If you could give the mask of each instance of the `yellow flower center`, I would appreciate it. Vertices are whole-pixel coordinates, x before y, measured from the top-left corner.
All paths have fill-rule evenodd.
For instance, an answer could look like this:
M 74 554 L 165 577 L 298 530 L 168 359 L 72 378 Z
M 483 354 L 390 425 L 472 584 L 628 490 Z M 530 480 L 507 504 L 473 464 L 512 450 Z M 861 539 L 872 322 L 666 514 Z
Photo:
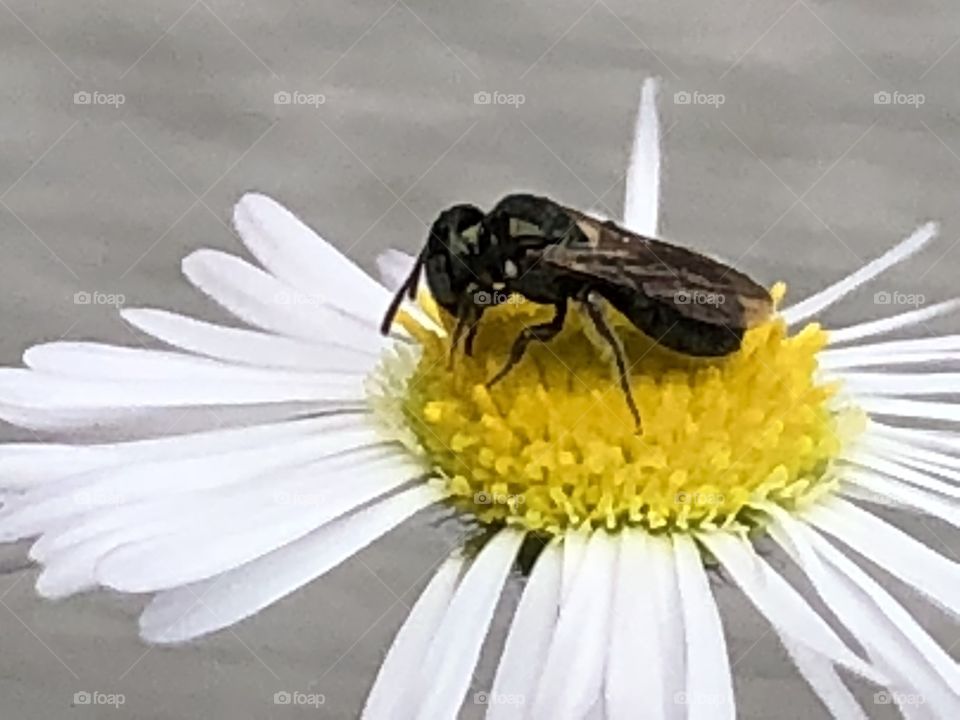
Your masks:
M 407 370 L 381 368 L 379 387 L 371 392 L 371 402 L 404 428 L 406 442 L 418 450 L 445 484 L 453 505 L 488 525 L 506 524 L 553 535 L 575 528 L 639 526 L 656 532 L 718 527 L 750 528 L 757 523 L 750 507 L 767 500 L 792 509 L 812 501 L 835 485 L 830 463 L 858 423 L 860 414 L 832 407 L 836 388 L 817 382 L 817 355 L 828 339 L 825 331 L 813 324 L 790 336 L 779 316 L 747 332 L 739 352 L 716 360 L 681 356 L 655 344 L 612 310 L 608 315 L 624 345 L 634 395 L 643 421 L 638 432 L 612 366 L 612 357 L 586 319 L 572 312 L 562 333 L 545 345 L 532 343 L 522 361 L 494 388 L 485 385 L 505 363 L 512 342 L 524 327 L 549 320 L 554 310 L 518 300 L 486 310 L 470 358 L 458 350 L 450 367 L 449 337 L 441 337 L 404 316 L 401 321 L 420 343 L 419 355 L 408 353 Z M 420 298 L 427 311 L 440 319 L 430 298 Z

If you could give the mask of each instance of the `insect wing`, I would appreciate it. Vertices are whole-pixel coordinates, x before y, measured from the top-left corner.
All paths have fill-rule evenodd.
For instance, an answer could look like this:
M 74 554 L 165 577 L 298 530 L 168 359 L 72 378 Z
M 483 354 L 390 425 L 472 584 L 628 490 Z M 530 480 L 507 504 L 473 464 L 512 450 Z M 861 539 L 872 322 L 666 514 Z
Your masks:
M 772 313 L 772 300 L 767 290 L 744 274 L 720 262 L 688 249 L 635 234 L 616 225 L 570 210 L 587 241 L 554 245 L 544 250 L 543 262 L 553 267 L 577 274 L 596 283 L 596 289 L 600 294 L 634 292 L 671 306 L 682 315 L 697 321 L 740 329 L 747 329 L 766 319 Z

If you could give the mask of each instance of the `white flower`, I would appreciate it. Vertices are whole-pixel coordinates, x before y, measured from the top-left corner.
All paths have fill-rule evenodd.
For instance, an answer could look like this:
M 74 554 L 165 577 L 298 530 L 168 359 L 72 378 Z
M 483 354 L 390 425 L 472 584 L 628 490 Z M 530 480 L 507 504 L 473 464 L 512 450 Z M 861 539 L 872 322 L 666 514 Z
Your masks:
M 960 668 L 887 590 L 860 567 L 866 559 L 954 616 L 960 609 L 959 565 L 863 508 L 875 502 L 960 525 L 960 435 L 901 426 L 915 418 L 960 422 L 960 406 L 941 397 L 960 388 L 959 373 L 923 369 L 960 362 L 958 336 L 886 341 L 872 339 L 957 309 L 954 300 L 826 333 L 813 325 L 789 336 L 784 329 L 805 321 L 924 246 L 937 232 L 931 223 L 846 279 L 789 308 L 744 340 L 744 349 L 720 368 L 665 368 L 663 357 L 639 358 L 632 378 L 643 406 L 644 436 L 618 427 L 625 411 L 613 380 L 591 369 L 593 348 L 576 326 L 552 349 L 541 348 L 498 389 L 486 394 L 481 381 L 505 343 L 477 341 L 489 349 L 449 370 L 424 363 L 447 350 L 442 320 L 426 297 L 386 339 L 377 330 L 391 294 L 271 199 L 249 194 L 236 205 L 235 226 L 262 269 L 226 253 L 200 249 L 182 263 L 188 279 L 248 327 L 224 327 L 157 309 L 122 309 L 124 320 L 175 349 L 149 350 L 76 342 L 35 345 L 23 356 L 27 369 L 0 369 L 0 418 L 50 436 L 52 441 L 0 445 L 0 541 L 37 538 L 29 553 L 43 568 L 36 589 L 54 599 L 100 586 L 154 596 L 140 618 L 141 637 L 160 644 L 184 641 L 234 624 L 314 580 L 419 511 L 437 503 L 448 503 L 487 535 L 446 560 L 416 604 L 383 663 L 363 714 L 369 718 L 455 718 L 464 700 L 503 587 L 519 555 L 536 555 L 510 628 L 492 688 L 466 700 L 486 704 L 488 718 L 733 718 L 736 714 L 728 653 L 704 563 L 717 563 L 771 624 L 800 671 L 835 718 L 867 717 L 838 671 L 853 672 L 879 688 L 876 702 L 898 704 L 908 717 L 960 718 Z M 658 235 L 660 153 L 654 82 L 646 82 L 629 173 L 624 224 L 640 233 Z M 785 550 L 856 645 L 850 645 L 754 547 L 768 538 Z M 412 260 L 394 251 L 383 258 L 387 286 L 395 287 Z M 487 333 L 523 322 L 525 309 L 506 307 Z

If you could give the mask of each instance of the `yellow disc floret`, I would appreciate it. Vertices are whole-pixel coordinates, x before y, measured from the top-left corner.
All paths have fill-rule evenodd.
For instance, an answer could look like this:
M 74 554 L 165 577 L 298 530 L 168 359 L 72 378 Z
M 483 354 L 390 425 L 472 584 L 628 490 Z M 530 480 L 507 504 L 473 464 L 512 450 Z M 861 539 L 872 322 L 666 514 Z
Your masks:
M 585 318 L 572 312 L 562 333 L 546 345 L 532 344 L 523 360 L 498 384 L 488 390 L 486 383 L 503 365 L 515 336 L 526 326 L 549 320 L 552 310 L 517 299 L 486 311 L 470 358 L 458 349 L 451 362 L 449 340 L 405 318 L 403 322 L 420 343 L 420 354 L 409 354 L 406 371 L 394 366 L 392 382 L 383 381 L 391 372 L 387 361 L 373 396 L 374 406 L 393 410 L 379 414 L 404 427 L 406 443 L 416 447 L 445 484 L 452 503 L 484 523 L 516 525 L 537 532 L 559 533 L 572 528 L 640 526 L 654 531 L 749 526 L 750 507 L 767 500 L 791 507 L 811 501 L 834 485 L 829 463 L 839 453 L 847 415 L 833 407 L 834 387 L 817 382 L 817 355 L 827 341 L 826 332 L 814 324 L 791 336 L 779 316 L 745 334 L 740 351 L 723 358 L 706 360 L 682 356 L 660 347 L 611 310 L 610 314 L 631 367 L 631 385 L 642 419 L 642 431 L 637 429 L 612 368 L 612 358 Z

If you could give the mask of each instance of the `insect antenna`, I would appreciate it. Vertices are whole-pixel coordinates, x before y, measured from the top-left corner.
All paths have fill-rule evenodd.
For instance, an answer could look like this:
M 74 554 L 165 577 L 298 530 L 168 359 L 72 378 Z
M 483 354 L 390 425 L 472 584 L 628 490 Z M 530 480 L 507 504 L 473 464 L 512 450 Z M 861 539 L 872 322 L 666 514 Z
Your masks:
M 387 335 L 390 331 L 393 322 L 403 300 L 405 293 L 411 300 L 415 299 L 420 275 L 423 266 L 425 261 L 426 249 L 424 249 L 418 256 L 414 265 L 410 273 L 403 283 L 398 289 L 387 309 L 383 320 L 380 329 L 382 335 Z

